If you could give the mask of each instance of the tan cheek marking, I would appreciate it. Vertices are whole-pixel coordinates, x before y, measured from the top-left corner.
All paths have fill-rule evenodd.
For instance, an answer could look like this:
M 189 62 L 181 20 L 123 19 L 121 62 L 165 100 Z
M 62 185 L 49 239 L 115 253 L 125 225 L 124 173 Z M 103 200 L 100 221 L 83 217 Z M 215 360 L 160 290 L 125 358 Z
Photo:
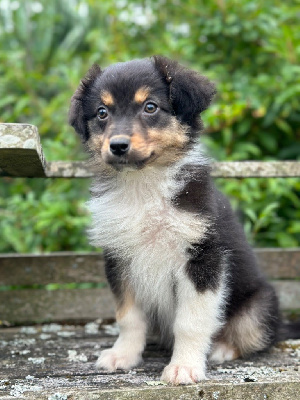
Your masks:
M 144 152 L 149 150 L 148 147 L 148 145 L 145 139 L 141 134 L 136 133 L 132 135 L 131 142 L 131 148 L 136 151 L 140 152 Z
M 156 143 L 160 144 L 163 148 L 170 147 L 175 148 L 182 149 L 187 142 L 189 140 L 184 136 L 186 135 L 181 135 L 173 132 L 167 129 L 165 130 L 156 130 L 152 129 L 150 130 L 149 131 L 149 138 L 151 142 L 155 145 L 155 143 Z
M 151 155 L 152 150 L 150 147 L 146 137 L 142 134 L 140 133 L 140 129 L 139 124 L 135 123 L 134 123 L 132 128 L 133 134 L 131 138 L 131 149 L 133 152 L 137 152 L 142 158 L 146 158 Z
M 113 106 L 114 104 L 114 99 L 111 93 L 105 90 L 101 92 L 101 99 L 103 103 L 107 106 Z
M 183 127 L 176 121 L 178 120 L 173 119 L 170 125 L 166 128 L 162 130 L 158 129 L 149 129 L 148 133 L 150 141 L 155 145 L 155 143 L 159 143 L 163 147 L 169 147 L 181 149 L 187 144 L 188 138 Z
M 147 98 L 149 96 L 150 90 L 148 87 L 144 86 L 143 86 L 137 90 L 134 97 L 134 101 L 138 103 L 143 103 Z
M 106 138 L 103 142 L 102 148 L 101 151 L 102 155 L 104 153 L 108 153 L 110 148 L 110 142 L 109 138 Z
M 188 138 L 183 127 L 179 123 L 175 118 L 168 127 L 163 130 L 150 129 L 148 132 L 149 138 L 150 146 L 155 153 L 157 157 L 154 162 L 160 165 L 168 165 L 179 160 L 184 153 L 184 148 L 188 141 Z

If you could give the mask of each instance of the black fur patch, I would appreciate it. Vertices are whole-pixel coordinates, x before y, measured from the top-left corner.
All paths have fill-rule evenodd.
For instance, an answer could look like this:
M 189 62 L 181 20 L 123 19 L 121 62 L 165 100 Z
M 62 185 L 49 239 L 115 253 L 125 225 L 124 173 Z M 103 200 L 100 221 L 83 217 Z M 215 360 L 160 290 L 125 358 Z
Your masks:
M 224 252 L 221 246 L 217 243 L 217 239 L 214 234 L 212 234 L 198 244 L 194 244 L 192 249 L 189 252 L 190 258 L 185 270 L 199 292 L 203 292 L 207 290 L 216 290 L 219 286 L 222 273 L 224 266 L 221 261 L 224 257 Z
M 92 86 L 95 82 L 98 76 L 100 76 L 102 72 L 98 65 L 94 64 L 90 69 L 86 75 L 81 81 L 79 86 L 72 97 L 71 102 L 69 113 L 69 121 L 70 125 L 74 127 L 75 131 L 80 134 L 84 142 L 89 139 L 89 134 L 86 116 L 84 112 L 84 103 L 89 95 Z
M 213 83 L 211 82 L 205 77 L 192 70 L 185 68 L 177 62 L 161 56 L 154 56 L 155 65 L 165 80 L 169 85 L 169 95 L 175 114 L 180 120 L 182 122 L 194 127 L 197 127 L 198 120 L 197 119 L 198 114 L 207 109 L 213 98 L 216 93 L 216 89 Z
M 119 300 L 122 298 L 123 291 L 121 275 L 122 267 L 122 262 L 118 261 L 117 259 L 107 252 L 104 252 L 105 264 L 105 273 L 111 289 L 116 298 Z
M 172 200 L 173 204 L 184 211 L 196 213 L 202 216 L 205 215 L 211 215 L 214 208 L 214 200 L 211 195 L 214 189 L 212 180 L 210 178 L 210 167 L 206 164 L 201 166 L 185 166 L 180 172 L 177 177 L 178 181 L 185 182 L 185 186 Z

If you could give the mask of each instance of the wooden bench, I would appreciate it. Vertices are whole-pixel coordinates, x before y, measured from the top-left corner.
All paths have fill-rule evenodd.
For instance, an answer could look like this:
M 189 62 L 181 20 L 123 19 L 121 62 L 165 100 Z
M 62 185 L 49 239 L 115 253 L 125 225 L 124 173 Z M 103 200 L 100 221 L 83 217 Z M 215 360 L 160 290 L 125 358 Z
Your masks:
M 0 398 L 17 398 L 61 400 L 66 399 L 157 399 L 202 399 L 207 400 L 220 399 L 297 399 L 300 388 L 299 365 L 300 341 L 290 341 L 280 344 L 266 353 L 218 366 L 208 366 L 208 380 L 198 385 L 186 387 L 170 387 L 159 383 L 159 376 L 169 355 L 160 349 L 152 337 L 144 355 L 145 363 L 129 372 L 120 371 L 116 374 L 99 374 L 94 367 L 94 363 L 102 348 L 110 347 L 114 341 L 117 329 L 113 322 L 114 306 L 112 296 L 106 284 L 102 254 L 95 253 L 53 253 L 45 255 L 0 254 L 0 286 L 61 283 L 95 283 L 98 287 L 91 289 L 64 289 L 54 290 L 36 289 L 8 290 L 0 291 L 0 324 L 5 327 L 0 328 Z M 15 177 L 88 178 L 93 176 L 94 172 L 87 162 L 46 162 L 41 146 L 37 128 L 27 124 L 0 124 L 0 175 Z M 282 311 L 287 315 L 292 309 L 295 314 L 300 311 L 300 283 L 300 249 L 257 249 L 256 253 L 262 268 L 273 283 L 278 293 Z M 213 177 L 300 177 L 300 162 L 221 162 L 213 164 Z

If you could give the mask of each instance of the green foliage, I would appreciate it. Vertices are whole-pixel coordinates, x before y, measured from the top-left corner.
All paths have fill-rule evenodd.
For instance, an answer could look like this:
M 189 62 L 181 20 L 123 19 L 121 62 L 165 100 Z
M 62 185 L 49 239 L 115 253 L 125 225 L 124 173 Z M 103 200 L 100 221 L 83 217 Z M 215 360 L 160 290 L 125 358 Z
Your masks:
M 299 24 L 300 0 L 227 0 L 209 1 L 189 0 L 140 2 L 131 0 L 112 2 L 108 0 L 70 0 L 66 2 L 58 0 L 29 0 L 22 2 L 0 0 L 0 122 L 27 122 L 38 126 L 47 160 L 84 158 L 79 141 L 66 122 L 69 100 L 80 79 L 93 63 L 97 62 L 103 67 L 113 62 L 159 54 L 164 54 L 204 73 L 216 82 L 219 93 L 213 105 L 204 115 L 208 135 L 204 137 L 207 147 L 217 160 L 300 159 L 300 35 Z M 20 251 L 89 250 L 84 232 L 89 219 L 82 205 L 88 195 L 87 182 L 82 180 L 4 179 L 0 187 L 0 251 Z M 298 246 L 300 241 L 300 185 L 297 179 L 246 179 L 242 180 L 220 180 L 219 185 L 232 198 L 234 206 L 241 211 L 246 231 L 251 241 L 258 246 Z
M 78 194 L 84 189 L 84 193 L 88 193 L 88 181 L 37 179 L 24 179 L 18 178 L 10 182 L 7 186 L 6 196 L 0 197 L 0 230 L 1 234 L 0 247 L 0 252 L 15 251 L 23 253 L 32 252 L 71 250 L 83 251 L 90 249 L 84 230 L 88 224 L 89 218 L 84 208 L 84 198 L 80 198 Z
M 218 184 L 221 189 L 231 194 L 232 203 L 235 209 L 241 210 L 245 231 L 251 243 L 264 247 L 295 247 L 299 246 L 300 230 L 299 231 L 300 205 L 300 183 L 299 179 L 290 178 L 286 179 L 281 178 L 271 179 L 252 179 L 248 178 L 241 181 L 237 179 L 219 179 Z

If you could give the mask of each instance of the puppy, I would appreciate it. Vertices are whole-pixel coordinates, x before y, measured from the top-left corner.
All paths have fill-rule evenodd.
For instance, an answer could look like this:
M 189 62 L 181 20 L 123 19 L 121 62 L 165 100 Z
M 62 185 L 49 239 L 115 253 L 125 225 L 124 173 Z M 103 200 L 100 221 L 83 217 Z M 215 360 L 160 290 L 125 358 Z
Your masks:
M 98 172 L 92 187 L 92 198 L 88 204 L 93 219 L 89 234 L 91 243 L 105 250 L 106 270 L 107 278 L 116 300 L 116 316 L 120 329 L 120 335 L 113 347 L 103 351 L 97 362 L 97 368 L 107 370 L 130 369 L 140 363 L 146 339 L 147 328 L 153 326 L 158 328 L 163 341 L 173 349 L 171 361 L 164 369 L 161 379 L 172 384 L 190 384 L 205 379 L 207 357 L 218 363 L 268 348 L 277 338 L 279 324 L 278 303 L 275 293 L 258 268 L 256 260 L 235 217 L 228 201 L 215 187 L 210 176 L 210 167 L 197 138 L 203 126 L 199 115 L 208 107 L 215 93 L 215 87 L 208 79 L 164 57 L 156 56 L 152 58 L 115 64 L 102 71 L 97 65 L 93 66 L 81 82 L 72 99 L 69 117 L 70 123 L 80 135 L 90 154 Z

